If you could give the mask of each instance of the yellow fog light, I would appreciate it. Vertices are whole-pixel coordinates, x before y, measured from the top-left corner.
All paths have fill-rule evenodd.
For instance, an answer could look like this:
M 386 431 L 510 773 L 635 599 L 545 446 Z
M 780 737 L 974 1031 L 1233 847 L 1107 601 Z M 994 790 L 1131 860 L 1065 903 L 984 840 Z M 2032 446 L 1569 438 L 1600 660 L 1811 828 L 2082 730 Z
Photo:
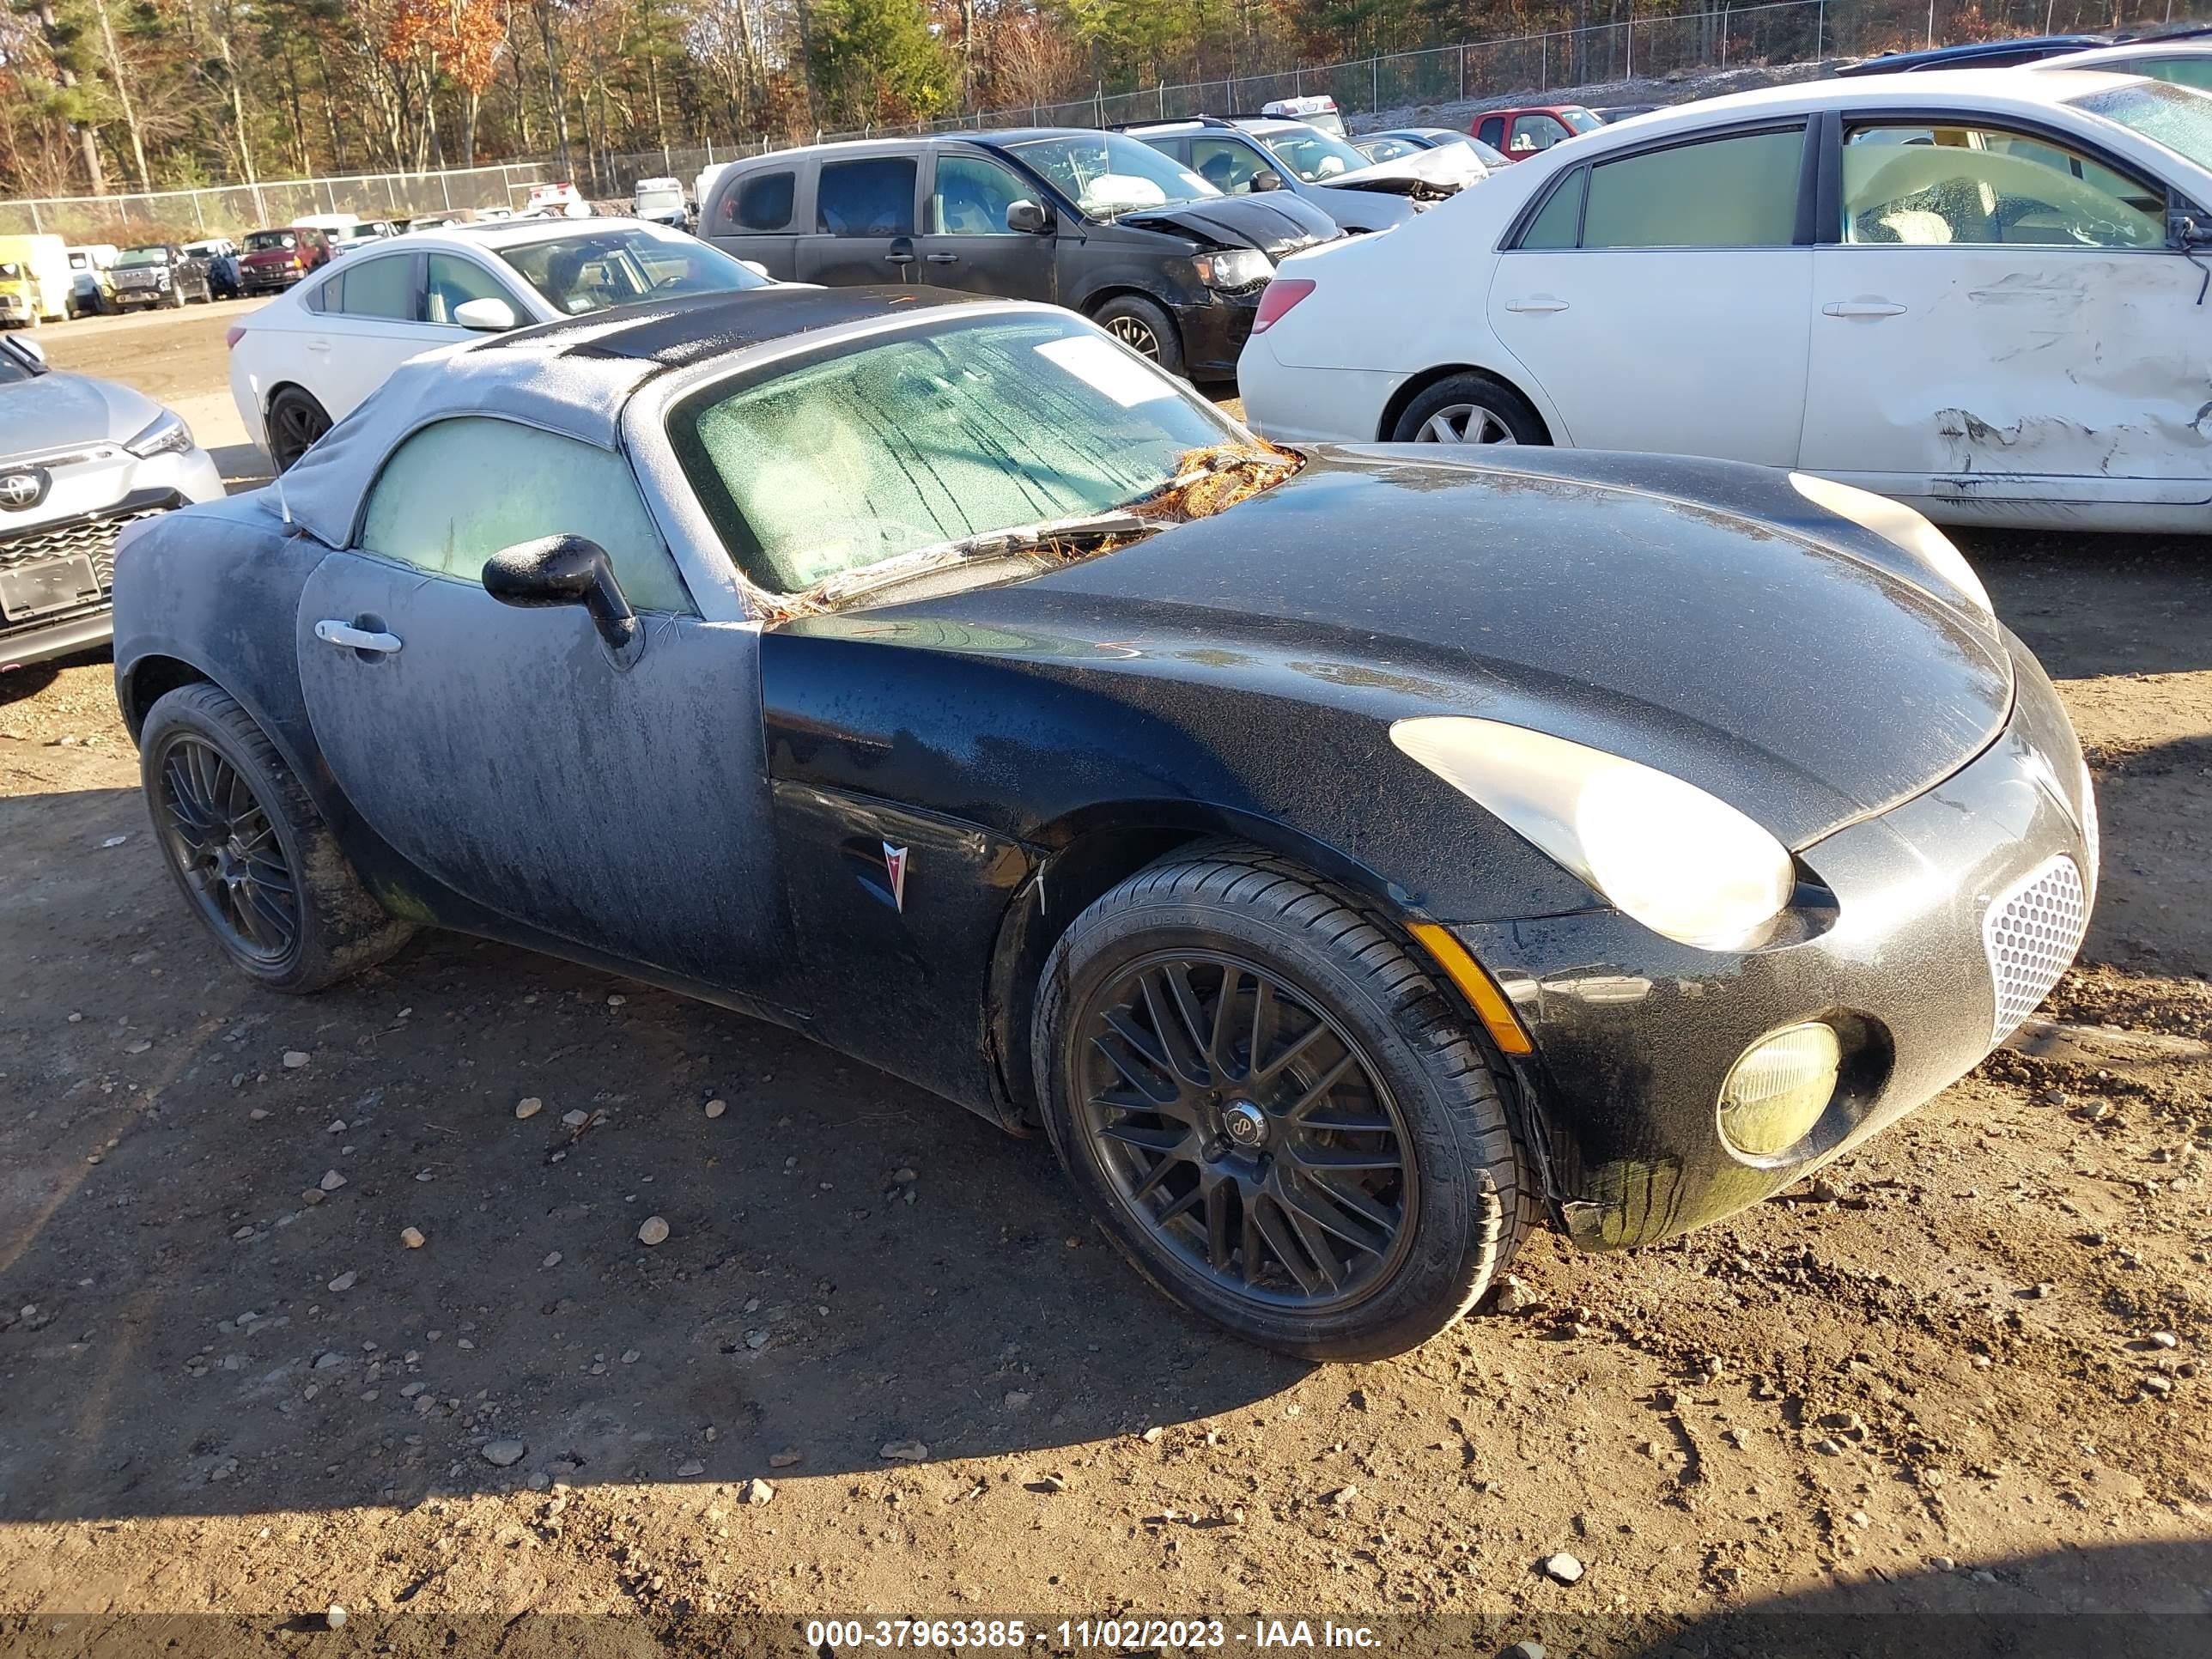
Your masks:
M 1834 1092 L 1840 1065 L 1840 1046 L 1835 1031 L 1826 1024 L 1812 1022 L 1780 1030 L 1755 1043 L 1737 1060 L 1723 1084 L 1719 1102 L 1719 1126 L 1731 1149 L 1745 1156 L 1765 1158 L 1784 1152 L 1804 1139 L 1824 1113 Z

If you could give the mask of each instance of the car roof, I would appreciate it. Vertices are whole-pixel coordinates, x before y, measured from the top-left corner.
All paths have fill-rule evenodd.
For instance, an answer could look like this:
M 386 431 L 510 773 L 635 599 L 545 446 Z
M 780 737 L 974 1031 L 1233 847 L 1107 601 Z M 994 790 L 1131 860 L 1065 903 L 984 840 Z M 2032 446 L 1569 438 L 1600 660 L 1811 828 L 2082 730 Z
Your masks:
M 713 170 L 717 179 L 778 164 L 787 165 L 797 159 L 846 155 L 860 156 L 911 149 L 921 146 L 960 143 L 1000 149 L 1034 140 L 1069 137 L 1097 137 L 1105 129 L 1058 126 L 1033 126 L 1019 128 L 963 131 L 841 141 L 787 148 L 722 164 Z
M 694 239 L 668 231 L 665 228 L 623 214 L 608 214 L 578 219 L 558 217 L 502 219 L 438 225 L 386 240 L 418 248 L 436 241 L 449 247 L 496 251 L 612 228 L 641 230 L 654 239 L 690 244 Z
M 1697 130 L 1735 119 L 1766 114 L 1793 114 L 1826 109 L 1845 111 L 1907 102 L 1920 106 L 1970 105 L 1978 108 L 2030 113 L 2051 108 L 2089 91 L 2124 85 L 2137 77 L 2084 70 L 2072 79 L 2051 73 L 2027 74 L 2008 68 L 1923 71 L 1796 83 L 1741 92 L 1659 109 L 1616 126 L 1578 136 L 1562 156 L 1595 154 L 1617 132 L 1623 145 L 1647 143 L 1655 135 L 1675 130 Z
M 288 515 L 331 547 L 349 544 L 365 497 L 386 458 L 412 432 L 440 420 L 473 414 L 504 418 L 607 450 L 617 448 L 623 410 L 640 386 L 657 375 L 810 333 L 866 331 L 884 321 L 975 304 L 1008 309 L 1015 302 L 921 287 L 815 288 L 793 284 L 636 305 L 609 313 L 539 325 L 433 350 L 400 365 L 377 392 L 331 428 L 278 481 Z
M 2129 42 L 2057 55 L 2025 66 L 2039 71 L 2107 70 L 2117 74 L 2125 64 L 2154 59 L 2212 58 L 2212 42 L 2201 38 L 2152 37 Z

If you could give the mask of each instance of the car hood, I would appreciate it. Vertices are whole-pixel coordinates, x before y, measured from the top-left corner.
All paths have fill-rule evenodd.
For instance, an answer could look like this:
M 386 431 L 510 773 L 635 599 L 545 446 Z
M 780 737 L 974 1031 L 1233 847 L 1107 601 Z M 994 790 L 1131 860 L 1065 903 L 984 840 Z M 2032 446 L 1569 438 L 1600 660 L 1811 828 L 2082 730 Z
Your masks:
M 1357 169 L 1319 181 L 1328 187 L 1363 190 L 1428 198 L 1448 196 L 1488 176 L 1488 169 L 1468 146 L 1453 144 L 1423 150 L 1417 154 Z
M 1185 236 L 1216 249 L 1252 247 L 1277 258 L 1336 237 L 1340 231 L 1328 216 L 1286 190 L 1180 204 L 1125 215 L 1116 222 L 1121 225 Z
M 1648 463 L 1638 483 L 1610 483 L 1516 466 L 1434 461 L 1410 447 L 1316 452 L 1299 475 L 1228 511 L 1035 579 L 917 605 L 1054 656 L 1099 659 L 1106 672 L 1225 680 L 1282 705 L 1282 730 L 1294 729 L 1300 702 L 1359 707 L 1382 720 L 1455 712 L 1539 729 L 1668 771 L 1741 808 L 1794 849 L 1922 792 L 1959 769 L 1996 736 L 2012 705 L 2012 663 L 2002 632 L 1844 536 L 1833 539 L 1654 487 Z
M 139 392 L 112 381 L 60 372 L 48 372 L 26 382 L 0 386 L 0 459 L 50 452 L 65 446 L 106 441 L 119 442 L 134 437 L 161 416 L 161 406 Z

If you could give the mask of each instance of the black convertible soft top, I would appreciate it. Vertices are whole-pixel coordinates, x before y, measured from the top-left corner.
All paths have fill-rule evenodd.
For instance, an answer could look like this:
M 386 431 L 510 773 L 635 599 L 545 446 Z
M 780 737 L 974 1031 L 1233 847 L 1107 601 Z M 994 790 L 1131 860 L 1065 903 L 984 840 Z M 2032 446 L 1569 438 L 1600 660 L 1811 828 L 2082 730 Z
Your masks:
M 934 308 L 973 303 L 988 297 L 921 286 L 817 287 L 792 284 L 678 299 L 639 307 L 634 319 L 611 326 L 605 313 L 544 324 L 501 335 L 485 342 L 489 349 L 535 346 L 564 355 L 629 359 L 673 369 L 793 335 Z

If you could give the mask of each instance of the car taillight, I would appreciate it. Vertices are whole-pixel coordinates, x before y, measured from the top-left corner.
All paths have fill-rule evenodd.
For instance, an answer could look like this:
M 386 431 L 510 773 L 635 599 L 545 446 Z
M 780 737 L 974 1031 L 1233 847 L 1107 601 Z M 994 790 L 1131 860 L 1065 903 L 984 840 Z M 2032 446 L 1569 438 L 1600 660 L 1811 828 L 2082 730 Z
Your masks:
M 1255 335 L 1265 331 L 1315 290 L 1316 283 L 1310 279 L 1286 279 L 1279 277 L 1270 281 L 1261 297 L 1251 331 Z
M 234 325 L 227 329 L 225 337 L 226 349 L 234 349 L 246 331 L 242 327 Z

